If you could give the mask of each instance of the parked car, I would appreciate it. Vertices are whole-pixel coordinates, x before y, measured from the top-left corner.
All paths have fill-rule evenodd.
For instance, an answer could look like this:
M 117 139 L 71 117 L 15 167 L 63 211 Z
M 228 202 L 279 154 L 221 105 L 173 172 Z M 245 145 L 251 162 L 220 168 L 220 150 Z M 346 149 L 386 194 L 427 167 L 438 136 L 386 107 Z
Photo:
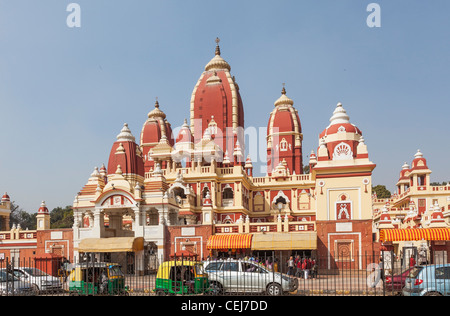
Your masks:
M 251 293 L 264 293 L 268 295 L 275 296 L 294 291 L 298 288 L 298 282 L 297 278 L 287 276 L 278 272 L 272 272 L 252 261 L 248 260 L 240 260 L 231 259 L 222 261 L 205 261 L 204 266 L 205 270 L 208 274 L 211 286 L 218 293 L 228 292 Z
M 32 284 L 20 280 L 11 273 L 10 273 L 5 269 L 0 269 L 0 296 L 29 296 L 37 294 L 33 290 Z
M 41 291 L 51 291 L 55 292 L 58 291 L 62 291 L 62 284 L 60 280 L 56 277 L 50 275 L 39 269 L 30 267 L 22 267 L 18 268 L 14 268 L 13 273 L 16 277 L 22 281 L 28 282 L 32 285 L 34 292 L 38 293 Z
M 390 276 L 386 276 L 386 280 L 385 285 L 386 292 L 396 293 L 397 294 L 401 294 L 402 290 L 405 285 L 406 278 L 410 275 L 410 273 L 413 268 L 408 268 L 408 269 L 397 275 Z
M 450 264 L 440 264 L 436 265 L 416 266 L 412 269 L 405 282 L 405 286 L 403 289 L 403 295 L 408 296 L 450 296 Z

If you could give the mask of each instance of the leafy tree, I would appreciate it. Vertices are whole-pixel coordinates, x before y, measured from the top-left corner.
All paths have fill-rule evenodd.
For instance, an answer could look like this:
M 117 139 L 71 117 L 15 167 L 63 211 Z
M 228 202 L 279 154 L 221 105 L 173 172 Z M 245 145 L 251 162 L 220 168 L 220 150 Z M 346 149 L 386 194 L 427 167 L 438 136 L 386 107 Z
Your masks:
M 23 210 L 21 207 L 14 202 L 11 202 L 10 228 L 14 223 L 17 227 L 19 224 L 22 229 L 36 230 L 37 225 L 37 213 L 32 214 Z M 72 228 L 74 220 L 73 214 L 73 210 L 71 206 L 66 206 L 65 208 L 59 207 L 54 208 L 50 213 L 50 222 L 51 228 Z
M 372 191 L 375 192 L 376 192 L 378 198 L 390 198 L 391 196 L 391 192 L 387 189 L 385 185 L 377 185 L 373 187 L 372 186 Z
M 66 206 L 65 208 L 59 207 L 54 208 L 50 213 L 50 220 L 51 228 L 70 228 L 73 226 L 74 220 L 73 214 L 73 210 L 71 206 Z
M 11 228 L 14 223 L 17 227 L 19 224 L 21 228 L 24 229 L 35 230 L 37 225 L 36 218 L 37 213 L 33 214 L 30 213 L 25 211 L 18 205 L 14 202 L 11 202 L 11 207 L 10 224 Z

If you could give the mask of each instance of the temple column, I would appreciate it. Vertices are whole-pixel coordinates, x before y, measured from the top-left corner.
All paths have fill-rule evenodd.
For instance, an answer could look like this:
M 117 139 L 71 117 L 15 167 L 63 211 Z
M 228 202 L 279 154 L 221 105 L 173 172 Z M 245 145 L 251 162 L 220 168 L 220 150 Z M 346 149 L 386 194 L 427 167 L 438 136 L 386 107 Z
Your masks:
M 94 217 L 92 231 L 94 239 L 95 238 L 100 238 L 102 237 L 102 233 L 104 226 L 104 222 L 103 209 L 99 208 L 95 208 L 93 216 Z

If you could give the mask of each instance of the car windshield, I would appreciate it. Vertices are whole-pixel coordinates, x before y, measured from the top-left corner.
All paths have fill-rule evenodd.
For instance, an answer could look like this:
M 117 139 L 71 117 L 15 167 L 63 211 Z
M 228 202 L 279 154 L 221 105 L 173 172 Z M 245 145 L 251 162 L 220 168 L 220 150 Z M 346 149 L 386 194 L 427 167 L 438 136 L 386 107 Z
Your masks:
M 409 273 L 408 277 L 411 278 L 416 278 L 420 272 L 423 268 L 424 267 L 417 266 L 413 268 L 412 268 Z
M 34 277 L 47 276 L 49 275 L 39 269 L 33 268 L 23 268 L 22 270 L 26 272 L 28 274 Z
M 207 265 L 205 269 L 205 270 L 209 272 L 214 271 L 220 270 L 221 266 L 222 266 L 222 262 L 220 261 L 216 261 L 218 262 L 212 262 L 208 264 Z
M 9 273 L 3 270 L 1 271 L 0 272 L 0 282 L 17 281 L 19 280 L 16 277 Z

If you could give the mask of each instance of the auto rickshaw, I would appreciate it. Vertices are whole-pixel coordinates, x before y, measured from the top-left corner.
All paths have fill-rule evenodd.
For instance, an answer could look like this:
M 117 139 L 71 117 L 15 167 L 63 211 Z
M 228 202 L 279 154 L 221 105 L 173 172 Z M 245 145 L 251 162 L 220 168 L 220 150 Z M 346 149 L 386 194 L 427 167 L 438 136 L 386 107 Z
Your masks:
M 69 284 L 69 293 L 72 295 L 128 295 L 128 290 L 125 284 L 125 278 L 120 265 L 113 263 L 93 263 L 88 262 L 84 263 L 80 263 L 72 265 L 68 278 Z
M 174 295 L 178 294 L 183 295 L 206 294 L 208 295 L 213 294 L 209 285 L 208 274 L 204 271 L 202 263 L 197 261 L 181 260 L 173 260 L 164 262 L 159 266 L 156 278 L 156 284 L 154 292 L 158 295 L 162 296 L 167 295 Z

